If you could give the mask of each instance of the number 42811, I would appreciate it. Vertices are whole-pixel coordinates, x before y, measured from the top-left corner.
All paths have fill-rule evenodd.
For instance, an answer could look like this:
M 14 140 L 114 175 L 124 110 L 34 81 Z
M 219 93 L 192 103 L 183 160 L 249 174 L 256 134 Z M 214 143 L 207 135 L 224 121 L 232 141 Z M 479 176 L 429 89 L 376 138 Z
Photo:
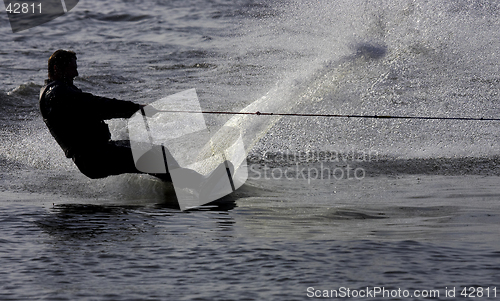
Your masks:
M 489 287 L 485 288 L 481 287 L 466 287 L 461 291 L 461 295 L 464 297 L 468 297 L 472 298 L 476 297 L 480 298 L 485 297 L 496 297 L 497 295 L 497 288 L 495 287 L 494 286 L 491 290 Z
M 36 13 L 42 13 L 42 7 L 41 3 L 37 4 L 33 3 L 29 4 L 30 3 L 9 3 L 7 7 L 6 8 L 6 12 L 13 14 L 18 14 L 22 13 L 24 14 L 31 13 L 35 14 Z

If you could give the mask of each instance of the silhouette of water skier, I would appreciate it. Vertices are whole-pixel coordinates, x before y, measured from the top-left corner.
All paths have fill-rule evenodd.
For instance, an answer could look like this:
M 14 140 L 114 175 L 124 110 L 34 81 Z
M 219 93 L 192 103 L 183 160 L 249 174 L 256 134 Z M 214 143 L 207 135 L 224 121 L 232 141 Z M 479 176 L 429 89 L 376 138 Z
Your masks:
M 140 110 L 144 113 L 145 105 L 137 104 L 133 102 L 96 96 L 89 93 L 84 93 L 73 84 L 74 77 L 78 76 L 77 65 L 77 58 L 75 52 L 64 50 L 56 50 L 48 60 L 48 79 L 45 86 L 41 89 L 39 103 L 43 119 L 52 135 L 63 150 L 67 158 L 71 158 L 81 172 L 88 177 L 94 179 L 127 173 L 143 173 L 136 168 L 129 140 L 111 140 L 111 135 L 108 125 L 103 121 L 115 118 L 129 118 Z M 180 168 L 167 149 L 161 146 L 150 145 L 151 151 L 164 152 L 157 155 L 169 158 L 168 167 L 176 169 L 176 186 L 206 190 L 216 185 L 219 179 L 227 174 L 232 185 L 231 175 L 235 171 L 231 163 L 227 161 L 217 167 L 207 178 L 194 171 L 186 168 Z M 166 173 L 156 174 L 150 174 L 166 181 L 173 182 L 168 169 Z M 154 110 L 149 114 L 155 114 Z
M 89 93 L 85 93 L 73 84 L 74 77 L 78 76 L 77 65 L 77 58 L 75 52 L 64 50 L 56 50 L 48 60 L 48 79 L 45 86 L 41 89 L 39 103 L 43 119 L 52 135 L 63 150 L 67 158 L 71 158 L 82 173 L 88 177 L 93 179 L 126 173 L 142 173 L 135 167 L 129 140 L 111 140 L 111 135 L 108 125 L 103 121 L 115 118 L 129 118 L 145 106 L 134 102 L 96 96 Z M 167 172 L 166 174 L 153 174 L 163 180 L 171 181 L 170 176 Z

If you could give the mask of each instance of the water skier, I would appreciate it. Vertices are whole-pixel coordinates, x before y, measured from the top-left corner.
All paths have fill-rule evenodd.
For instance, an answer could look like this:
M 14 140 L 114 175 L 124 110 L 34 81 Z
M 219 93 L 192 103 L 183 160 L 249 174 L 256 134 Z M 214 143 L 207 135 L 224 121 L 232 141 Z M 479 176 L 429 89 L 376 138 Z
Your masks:
M 63 150 L 67 158 L 71 158 L 81 172 L 88 177 L 93 179 L 126 173 L 142 173 L 136 169 L 129 140 L 111 140 L 111 135 L 108 125 L 103 121 L 115 118 L 129 118 L 144 106 L 133 102 L 96 96 L 83 92 L 73 84 L 74 77 L 78 76 L 77 65 L 77 58 L 75 52 L 64 50 L 56 50 L 48 60 L 48 79 L 45 86 L 41 89 L 39 103 L 43 119 L 52 135 Z M 154 174 L 164 180 L 171 181 L 169 174 Z

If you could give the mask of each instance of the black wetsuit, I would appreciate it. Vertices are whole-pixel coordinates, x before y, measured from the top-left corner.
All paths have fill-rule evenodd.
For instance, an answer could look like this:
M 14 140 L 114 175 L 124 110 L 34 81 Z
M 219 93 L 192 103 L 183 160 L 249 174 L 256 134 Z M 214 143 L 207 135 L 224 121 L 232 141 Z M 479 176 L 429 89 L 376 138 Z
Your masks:
M 65 155 L 73 160 L 82 173 L 91 178 L 100 178 L 125 173 L 139 173 L 135 166 L 129 141 L 113 141 L 108 127 L 104 120 L 115 118 L 129 118 L 137 111 L 141 109 L 141 105 L 132 102 L 95 96 L 89 93 L 84 93 L 75 86 L 58 80 L 54 81 L 47 81 L 47 85 L 41 89 L 39 103 L 43 118 L 52 135 L 64 151 Z

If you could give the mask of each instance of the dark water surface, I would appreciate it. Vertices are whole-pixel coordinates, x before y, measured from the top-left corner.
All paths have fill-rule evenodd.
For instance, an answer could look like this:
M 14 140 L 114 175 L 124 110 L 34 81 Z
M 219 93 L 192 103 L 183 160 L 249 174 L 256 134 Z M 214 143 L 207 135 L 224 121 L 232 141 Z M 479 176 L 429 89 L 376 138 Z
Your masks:
M 500 215 L 496 185 L 498 178 L 460 177 L 453 179 L 438 176 L 400 179 L 367 179 L 363 185 L 356 184 L 331 197 L 317 185 L 316 193 L 301 193 L 274 191 L 267 187 L 254 187 L 247 185 L 223 206 L 188 212 L 181 212 L 157 201 L 126 205 L 105 201 L 72 202 L 60 197 L 40 199 L 39 195 L 4 195 L 0 218 L 3 228 L 0 260 L 2 264 L 1 300 L 305 300 L 310 287 L 322 290 L 337 290 L 342 287 L 354 290 L 381 287 L 391 290 L 438 290 L 443 301 L 446 288 L 481 287 L 493 289 L 498 282 L 499 246 L 496 237 Z M 413 185 L 419 185 L 434 193 L 415 192 Z M 476 188 L 462 188 L 467 182 Z M 385 185 L 385 189 L 376 188 L 371 185 Z

